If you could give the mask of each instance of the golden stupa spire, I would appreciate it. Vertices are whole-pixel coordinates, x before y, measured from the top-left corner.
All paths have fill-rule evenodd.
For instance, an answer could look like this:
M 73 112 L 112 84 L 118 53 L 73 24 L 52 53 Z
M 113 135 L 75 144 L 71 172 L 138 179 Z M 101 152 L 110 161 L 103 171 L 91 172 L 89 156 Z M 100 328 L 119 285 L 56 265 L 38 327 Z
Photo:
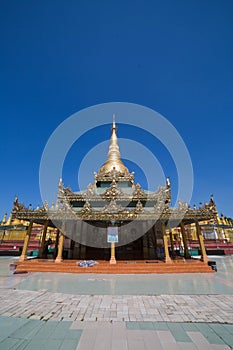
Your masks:
M 115 114 L 113 114 L 113 123 L 112 128 L 116 128 L 115 119 Z
M 117 127 L 116 129 L 115 114 L 113 114 L 112 133 L 110 140 L 110 142 L 107 160 L 104 164 L 99 170 L 99 174 L 107 173 L 113 170 L 114 169 L 122 173 L 129 173 L 128 169 L 127 169 L 123 163 L 120 158 L 120 152 L 118 144 L 118 139 L 116 133 Z
M 116 130 L 115 115 L 113 115 L 112 133 L 110 140 L 110 142 L 108 154 L 107 162 L 110 161 L 114 161 L 116 162 L 121 161 L 120 158 L 120 153 L 118 143 L 118 139 L 116 134 Z

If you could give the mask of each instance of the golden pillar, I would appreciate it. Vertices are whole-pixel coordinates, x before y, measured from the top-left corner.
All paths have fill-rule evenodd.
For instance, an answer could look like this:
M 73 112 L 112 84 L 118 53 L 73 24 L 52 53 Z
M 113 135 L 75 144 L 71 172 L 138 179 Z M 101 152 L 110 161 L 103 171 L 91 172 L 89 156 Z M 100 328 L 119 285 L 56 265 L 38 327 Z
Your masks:
M 168 243 L 168 237 L 166 233 L 166 228 L 164 223 L 162 223 L 162 232 L 163 236 L 164 248 L 164 259 L 166 263 L 168 263 L 172 262 L 172 261 L 169 254 Z
M 42 258 L 43 257 L 44 247 L 45 242 L 46 238 L 47 231 L 49 220 L 46 220 L 43 231 L 41 241 L 41 245 L 39 251 L 39 258 Z
M 187 241 L 186 231 L 185 230 L 184 224 L 181 220 L 180 225 L 181 231 L 183 243 L 184 245 L 184 258 L 186 259 L 190 259 L 191 257 L 189 253 Z
M 58 247 L 58 251 L 57 256 L 55 260 L 55 263 L 59 263 L 63 261 L 62 252 L 63 254 L 63 249 L 65 238 L 64 234 L 61 231 L 60 234 Z
M 111 253 L 110 264 L 116 264 L 115 253 L 115 242 L 111 242 Z
M 196 222 L 196 230 L 199 243 L 201 252 L 201 261 L 206 262 L 206 264 L 209 260 L 208 256 L 207 256 L 205 247 L 204 242 L 204 238 L 202 234 L 200 226 L 198 222 Z
M 27 229 L 26 235 L 24 240 L 24 244 L 21 256 L 20 255 L 19 261 L 22 262 L 26 260 L 27 260 L 27 252 L 28 246 L 30 239 L 31 234 L 33 225 L 33 221 L 31 220 Z

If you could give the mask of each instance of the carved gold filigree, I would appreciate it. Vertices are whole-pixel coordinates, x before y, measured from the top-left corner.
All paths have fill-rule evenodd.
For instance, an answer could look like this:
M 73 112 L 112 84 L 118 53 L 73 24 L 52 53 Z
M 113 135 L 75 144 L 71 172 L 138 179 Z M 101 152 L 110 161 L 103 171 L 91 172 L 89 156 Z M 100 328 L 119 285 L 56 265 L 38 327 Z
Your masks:
M 137 184 L 134 186 L 135 188 L 133 192 L 133 198 L 142 198 L 146 199 L 147 198 L 147 194 L 145 192 L 141 187 L 140 184 Z
M 103 208 L 103 212 L 112 213 L 117 213 L 123 211 L 124 209 L 121 205 L 117 204 L 115 200 L 111 200 L 111 202 Z
M 107 201 L 116 200 L 116 198 L 123 197 L 124 195 L 124 194 L 121 189 L 118 188 L 116 183 L 117 182 L 113 180 L 111 185 L 110 188 L 106 189 L 106 190 L 101 196 L 101 198 Z
M 139 200 L 136 205 L 135 212 L 138 213 L 142 213 L 144 210 L 143 206 L 140 200 Z

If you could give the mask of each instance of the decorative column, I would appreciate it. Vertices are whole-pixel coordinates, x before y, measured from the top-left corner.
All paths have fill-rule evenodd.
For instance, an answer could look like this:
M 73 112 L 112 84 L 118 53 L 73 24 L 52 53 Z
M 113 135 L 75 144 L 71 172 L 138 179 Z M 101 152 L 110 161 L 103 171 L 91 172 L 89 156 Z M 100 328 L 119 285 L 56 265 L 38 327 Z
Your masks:
M 161 224 L 162 228 L 162 232 L 164 245 L 164 257 L 165 263 L 171 263 L 172 261 L 169 254 L 168 243 L 168 237 L 166 233 L 166 228 L 164 223 Z
M 204 242 L 204 238 L 202 234 L 200 226 L 198 222 L 196 222 L 196 230 L 199 243 L 201 252 L 201 261 L 206 262 L 206 264 L 209 260 L 208 256 L 207 256 L 205 247 Z
M 55 260 L 55 263 L 59 263 L 63 261 L 63 257 L 62 256 L 64 243 L 65 239 L 65 235 L 61 232 L 60 231 L 59 241 L 58 248 L 58 252 L 57 256 Z
M 42 258 L 43 256 L 44 250 L 44 246 L 46 238 L 47 231 L 49 220 L 46 220 L 43 231 L 41 241 L 41 243 L 39 251 L 39 258 Z
M 110 264 L 116 264 L 115 253 L 115 242 L 111 242 L 111 253 Z
M 24 241 L 24 244 L 21 256 L 20 255 L 19 261 L 22 262 L 27 260 L 27 252 L 28 246 L 30 239 L 31 234 L 33 225 L 33 220 L 31 220 L 28 227 Z
M 184 224 L 181 220 L 180 225 L 181 231 L 183 243 L 184 245 L 184 258 L 186 259 L 190 259 L 191 257 L 189 253 L 187 241 L 186 233 L 184 225 Z

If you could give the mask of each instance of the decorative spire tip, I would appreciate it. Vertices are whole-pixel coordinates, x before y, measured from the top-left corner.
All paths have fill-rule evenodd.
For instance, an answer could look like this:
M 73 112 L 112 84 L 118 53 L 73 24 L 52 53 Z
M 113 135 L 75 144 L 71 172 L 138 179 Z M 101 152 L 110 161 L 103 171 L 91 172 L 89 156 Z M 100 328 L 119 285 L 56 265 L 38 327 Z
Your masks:
M 113 119 L 112 130 L 115 129 L 116 130 L 115 116 L 115 114 L 113 114 Z

